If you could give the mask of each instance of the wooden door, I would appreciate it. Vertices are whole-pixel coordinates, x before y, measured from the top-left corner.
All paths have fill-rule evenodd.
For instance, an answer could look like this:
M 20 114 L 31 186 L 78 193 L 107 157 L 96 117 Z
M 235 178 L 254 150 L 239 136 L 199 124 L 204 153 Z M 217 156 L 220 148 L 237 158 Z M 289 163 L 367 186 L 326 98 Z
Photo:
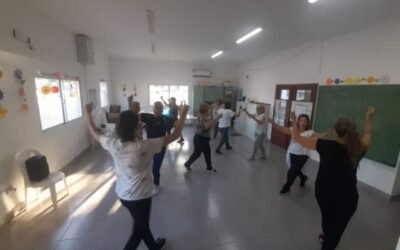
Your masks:
M 310 117 L 310 122 L 314 121 L 313 120 L 315 106 L 318 84 L 278 84 L 276 86 L 274 108 L 273 118 L 275 123 L 283 127 L 291 127 L 290 117 L 290 113 L 292 109 L 298 112 L 304 113 L 308 113 Z M 287 149 L 289 145 L 291 137 L 282 133 L 276 129 L 272 129 L 271 140 L 272 143 L 284 149 Z

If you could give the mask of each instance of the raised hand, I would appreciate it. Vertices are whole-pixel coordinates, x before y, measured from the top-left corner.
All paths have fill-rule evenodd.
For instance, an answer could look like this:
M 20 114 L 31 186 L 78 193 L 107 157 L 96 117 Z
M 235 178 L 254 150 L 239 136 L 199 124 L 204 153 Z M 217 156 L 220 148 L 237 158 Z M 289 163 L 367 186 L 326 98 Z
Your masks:
M 127 99 L 129 104 L 133 102 L 133 95 L 130 95 L 130 97 L 129 95 Z
M 290 119 L 294 122 L 297 121 L 297 117 L 294 111 L 292 111 L 290 115 Z
M 189 108 L 189 106 L 184 103 L 186 102 L 181 102 L 181 104 L 179 108 L 180 112 L 181 117 L 182 116 L 186 116 L 188 112 Z
M 371 106 L 369 106 L 367 112 L 366 111 L 366 116 L 367 118 L 371 118 L 375 113 L 375 108 Z

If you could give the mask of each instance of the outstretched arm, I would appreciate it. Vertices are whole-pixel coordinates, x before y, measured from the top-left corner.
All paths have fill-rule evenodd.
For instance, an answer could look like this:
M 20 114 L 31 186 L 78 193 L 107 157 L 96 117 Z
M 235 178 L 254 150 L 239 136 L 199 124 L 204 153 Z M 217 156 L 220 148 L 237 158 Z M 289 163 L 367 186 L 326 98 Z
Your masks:
M 204 124 L 204 128 L 207 129 L 211 127 L 215 127 L 214 126 L 222 116 L 222 114 L 219 114 L 217 117 L 212 120 L 207 122 L 207 123 Z
M 332 134 L 333 134 L 333 128 L 331 128 L 325 131 L 320 133 L 314 132 L 311 137 L 322 138 L 326 137 Z
M 170 103 L 165 101 L 163 97 L 164 96 L 161 96 L 161 100 L 163 103 L 165 105 L 169 107 L 170 107 Z
M 317 142 L 319 138 L 318 137 L 314 137 L 306 138 L 308 137 L 303 137 L 300 135 L 300 131 L 298 127 L 297 126 L 293 126 L 292 129 L 293 136 L 297 142 L 301 144 L 302 146 L 307 148 L 309 149 L 316 150 L 316 148 Z M 293 111 L 291 114 L 291 118 L 294 124 L 298 123 L 297 122 L 297 117 Z
M 164 137 L 163 147 L 167 146 L 167 145 L 176 140 L 180 137 L 184 124 L 189 108 L 189 106 L 185 105 L 181 105 L 179 109 L 180 111 L 179 119 L 176 124 L 176 126 L 172 134 L 168 135 Z
M 372 139 L 373 126 L 372 121 L 373 116 L 375 112 L 375 110 L 373 107 L 369 107 L 366 113 L 365 119 L 365 123 L 364 134 L 362 138 L 362 143 L 366 146 L 368 147 L 371 143 Z
M 286 134 L 287 135 L 292 135 L 292 130 L 290 128 L 286 127 L 279 126 L 279 125 L 274 122 L 271 118 L 268 118 L 268 122 L 271 123 L 271 126 L 276 129 L 282 133 Z
M 86 122 L 90 133 L 95 140 L 98 141 L 100 140 L 101 134 L 96 127 L 93 121 L 92 114 L 93 104 L 91 103 L 85 105 L 85 112 Z
M 237 118 L 238 117 L 241 115 L 242 107 L 243 106 L 240 106 L 239 111 L 237 113 L 236 112 L 234 116 Z

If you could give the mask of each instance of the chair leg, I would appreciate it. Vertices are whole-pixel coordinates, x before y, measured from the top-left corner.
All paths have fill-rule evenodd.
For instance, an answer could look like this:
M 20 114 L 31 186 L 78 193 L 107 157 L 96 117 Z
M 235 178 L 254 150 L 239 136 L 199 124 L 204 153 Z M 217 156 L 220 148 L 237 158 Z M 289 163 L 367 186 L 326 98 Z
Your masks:
M 41 192 L 41 188 L 39 188 L 41 187 L 37 188 L 37 198 L 41 207 L 43 204 L 42 205 Z
M 49 188 L 54 209 L 57 209 L 57 195 L 55 185 L 55 183 L 51 183 L 49 186 Z
M 64 175 L 63 180 L 65 187 L 65 189 L 68 195 L 69 195 L 69 189 L 66 181 L 66 177 Z
M 28 209 L 28 187 L 25 187 L 25 202 L 24 200 L 25 204 L 25 208 L 27 212 Z

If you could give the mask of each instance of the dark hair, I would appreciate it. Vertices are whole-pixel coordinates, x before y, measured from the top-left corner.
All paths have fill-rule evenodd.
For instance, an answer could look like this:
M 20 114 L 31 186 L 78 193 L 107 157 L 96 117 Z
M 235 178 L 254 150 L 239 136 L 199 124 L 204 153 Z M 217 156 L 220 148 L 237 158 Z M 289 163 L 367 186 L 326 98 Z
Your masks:
M 310 123 L 310 119 L 308 115 L 306 114 L 303 114 L 299 115 L 299 116 L 297 120 L 297 127 L 300 129 L 298 121 L 302 118 L 305 118 L 307 121 L 307 125 L 305 129 L 305 130 L 309 130 Z
M 348 154 L 352 163 L 354 167 L 357 167 L 359 162 L 363 156 L 366 150 L 366 146 L 361 142 L 361 137 L 357 131 L 357 127 L 354 122 L 347 118 L 340 118 L 334 123 L 334 128 L 339 138 L 345 138 L 346 140 L 345 146 Z
M 119 136 L 122 142 L 135 141 L 135 128 L 137 127 L 139 119 L 138 114 L 132 111 L 128 110 L 129 111 L 123 111 L 120 115 L 120 120 L 116 128 L 117 135 Z
M 225 102 L 225 109 L 231 109 L 231 103 L 229 102 Z
M 209 105 L 206 103 L 202 103 L 199 107 L 199 113 L 202 114 L 206 114 L 209 110 Z

